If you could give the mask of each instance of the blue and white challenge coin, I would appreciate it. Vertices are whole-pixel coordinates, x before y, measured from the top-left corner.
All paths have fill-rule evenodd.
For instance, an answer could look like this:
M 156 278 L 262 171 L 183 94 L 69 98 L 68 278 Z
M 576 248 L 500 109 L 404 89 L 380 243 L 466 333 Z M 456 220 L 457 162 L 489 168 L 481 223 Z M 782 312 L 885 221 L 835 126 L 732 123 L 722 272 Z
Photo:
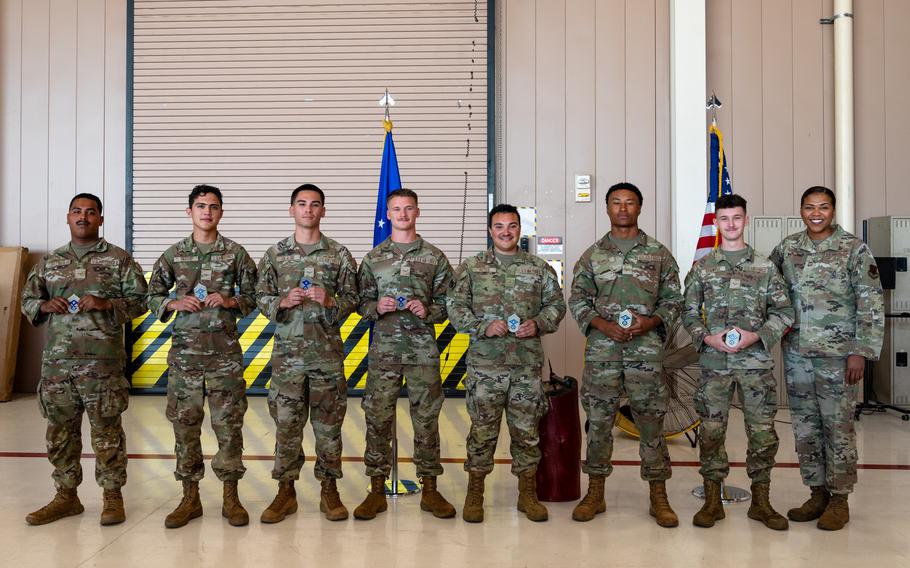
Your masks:
M 78 304 L 80 299 L 77 295 L 73 294 L 67 299 L 68 305 L 68 312 L 75 315 L 79 310 Z
M 398 296 L 396 299 L 397 305 L 397 309 L 400 310 L 404 310 L 407 303 L 407 299 L 403 296 Z
M 726 346 L 731 348 L 736 347 L 739 343 L 741 339 L 741 335 L 736 329 L 732 329 L 724 335 L 724 342 Z
M 632 313 L 629 309 L 625 309 L 619 314 L 618 319 L 618 323 L 621 328 L 626 329 L 630 328 L 634 320 Z
M 521 322 L 520 318 L 515 314 L 511 314 L 507 319 L 508 329 L 510 333 L 516 333 L 520 326 Z
M 208 294 L 206 287 L 203 284 L 199 283 L 194 287 L 193 292 L 195 296 L 199 301 L 204 301 Z
M 300 283 L 300 288 L 304 290 L 305 291 L 309 290 L 312 285 L 312 282 L 307 278 L 305 277 L 300 280 L 299 285 Z

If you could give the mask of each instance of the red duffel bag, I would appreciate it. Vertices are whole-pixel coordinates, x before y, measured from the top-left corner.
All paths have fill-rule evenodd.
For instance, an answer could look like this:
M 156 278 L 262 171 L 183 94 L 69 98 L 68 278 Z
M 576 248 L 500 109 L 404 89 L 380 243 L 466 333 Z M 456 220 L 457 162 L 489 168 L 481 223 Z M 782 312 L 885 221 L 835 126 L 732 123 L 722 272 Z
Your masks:
M 550 384 L 544 383 L 550 406 L 548 413 L 541 420 L 539 426 L 539 446 L 543 455 L 536 473 L 538 499 L 542 501 L 559 502 L 579 500 L 581 495 L 581 432 L 578 406 L 579 402 L 578 381 L 572 377 L 561 378 L 553 372 L 550 365 Z

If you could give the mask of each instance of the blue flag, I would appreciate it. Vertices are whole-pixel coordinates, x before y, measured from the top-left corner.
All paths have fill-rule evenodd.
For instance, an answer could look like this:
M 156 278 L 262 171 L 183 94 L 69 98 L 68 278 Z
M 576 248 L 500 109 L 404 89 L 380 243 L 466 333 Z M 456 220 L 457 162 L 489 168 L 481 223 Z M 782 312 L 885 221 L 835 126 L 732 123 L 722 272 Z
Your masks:
M 387 217 L 387 206 L 386 201 L 390 192 L 401 188 L 401 182 L 391 129 L 391 123 L 389 120 L 386 124 L 386 131 L 377 199 L 373 238 L 373 246 L 378 245 L 391 235 L 391 225 Z

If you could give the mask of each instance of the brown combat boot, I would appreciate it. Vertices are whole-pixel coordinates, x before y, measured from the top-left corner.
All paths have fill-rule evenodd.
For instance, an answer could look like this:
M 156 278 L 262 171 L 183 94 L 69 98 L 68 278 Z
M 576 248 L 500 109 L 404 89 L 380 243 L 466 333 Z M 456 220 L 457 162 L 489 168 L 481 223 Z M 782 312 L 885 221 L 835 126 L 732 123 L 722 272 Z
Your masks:
M 77 515 L 84 512 L 84 508 L 77 495 L 76 489 L 66 489 L 60 488 L 57 492 L 53 499 L 45 506 L 27 515 L 26 520 L 27 524 L 35 526 L 50 523 L 65 517 Z
M 371 476 L 371 488 L 363 502 L 354 510 L 354 515 L 355 519 L 364 520 L 370 520 L 375 518 L 378 513 L 383 512 L 387 510 L 387 503 L 385 493 L 385 476 L 379 475 L 375 476 Z
M 321 481 L 320 510 L 324 515 L 327 520 L 334 521 L 346 520 L 349 515 L 348 511 L 341 501 L 340 496 L 337 490 L 336 480 L 333 478 L 328 478 Z
M 518 510 L 525 513 L 527 518 L 532 521 L 539 522 L 548 520 L 548 512 L 546 507 L 539 502 L 536 489 L 536 470 L 519 473 L 519 495 L 517 505 Z
M 721 494 L 721 483 L 713 480 L 704 479 L 703 485 L 704 489 L 705 499 L 704 506 L 693 516 L 693 525 L 706 528 L 713 527 L 716 521 L 720 520 L 725 518 Z
M 751 487 L 752 495 L 752 500 L 747 515 L 751 519 L 760 521 L 767 527 L 774 530 L 788 530 L 789 526 L 788 520 L 773 509 L 770 503 L 769 494 L 770 482 L 763 482 L 761 483 L 753 483 Z
M 230 526 L 246 526 L 249 522 L 249 515 L 247 511 L 240 502 L 238 491 L 238 480 L 230 480 L 223 483 L 223 499 L 222 516 L 228 519 Z
M 281 522 L 289 515 L 297 512 L 298 506 L 296 498 L 296 491 L 294 487 L 294 480 L 279 481 L 279 488 L 276 496 L 271 503 L 262 513 L 260 517 L 260 522 L 269 524 Z
M 485 473 L 471 471 L 469 475 L 468 487 L 463 510 L 463 520 L 467 522 L 476 523 L 482 522 L 484 518 L 483 504 L 484 484 Z
M 817 526 L 819 529 L 831 531 L 841 530 L 849 521 L 848 494 L 832 494 L 827 507 L 818 520 Z
M 577 521 L 586 522 L 591 520 L 598 514 L 605 512 L 606 506 L 604 495 L 604 490 L 605 476 L 591 475 L 589 478 L 589 487 L 587 493 L 574 509 L 572 514 L 572 518 Z
M 828 506 L 831 495 L 824 486 L 814 486 L 809 489 L 811 489 L 811 495 L 809 499 L 799 507 L 790 509 L 787 513 L 787 517 L 791 520 L 797 522 L 806 522 L 817 519 L 821 516 Z
M 432 512 L 435 517 L 440 518 L 451 518 L 455 516 L 456 512 L 454 506 L 445 499 L 437 490 L 437 478 L 434 476 L 421 478 L 421 482 L 423 487 L 420 505 L 421 510 Z
M 677 515 L 672 509 L 669 504 L 664 481 L 650 481 L 650 501 L 649 514 L 655 518 L 658 525 L 667 528 L 677 527 L 679 523 Z
M 103 489 L 103 506 L 100 518 L 100 524 L 104 526 L 118 524 L 124 522 L 126 518 L 122 494 L 120 488 L 114 489 Z
M 183 480 L 183 497 L 180 503 L 173 512 L 168 515 L 165 520 L 165 524 L 166 528 L 178 528 L 186 525 L 191 520 L 202 516 L 203 510 L 200 499 L 197 481 Z

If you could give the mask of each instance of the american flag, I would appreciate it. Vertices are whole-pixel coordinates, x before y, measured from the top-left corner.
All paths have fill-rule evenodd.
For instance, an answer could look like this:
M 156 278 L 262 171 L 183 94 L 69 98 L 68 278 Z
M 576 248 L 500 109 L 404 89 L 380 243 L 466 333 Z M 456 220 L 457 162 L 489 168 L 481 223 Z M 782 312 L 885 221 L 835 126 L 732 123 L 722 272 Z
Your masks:
M 714 224 L 715 216 L 715 204 L 719 196 L 733 194 L 732 186 L 727 168 L 723 147 L 723 137 L 716 125 L 712 124 L 709 129 L 710 143 L 709 190 L 702 226 L 695 253 L 694 261 L 697 261 L 719 246 L 721 238 Z

